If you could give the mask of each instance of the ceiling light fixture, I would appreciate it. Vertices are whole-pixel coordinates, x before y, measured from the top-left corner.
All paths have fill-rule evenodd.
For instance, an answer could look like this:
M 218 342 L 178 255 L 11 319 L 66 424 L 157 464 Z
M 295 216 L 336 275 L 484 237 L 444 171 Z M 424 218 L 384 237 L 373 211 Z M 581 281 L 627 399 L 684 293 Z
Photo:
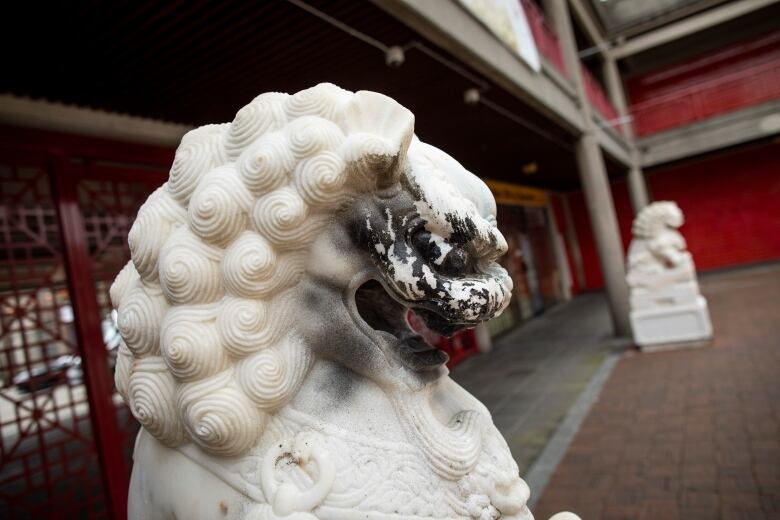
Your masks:
M 522 164 L 521 170 L 524 175 L 532 175 L 538 172 L 538 164 L 535 162 L 531 162 L 523 165 Z
M 405 61 L 405 54 L 404 49 L 399 46 L 390 46 L 385 52 L 385 62 L 387 66 L 394 68 L 400 67 Z
M 385 56 L 385 63 L 390 67 L 400 67 L 405 61 L 405 52 L 411 49 L 416 49 L 476 85 L 466 90 L 463 95 L 464 103 L 471 106 L 480 104 L 544 138 L 563 149 L 572 152 L 573 146 L 549 132 L 522 117 L 484 97 L 484 93 L 490 89 L 490 85 L 486 81 L 475 75 L 459 64 L 449 59 L 421 43 L 417 41 L 412 41 L 403 46 L 389 46 L 319 10 L 301 0 L 285 0 L 290 3 L 346 33 L 382 51 Z

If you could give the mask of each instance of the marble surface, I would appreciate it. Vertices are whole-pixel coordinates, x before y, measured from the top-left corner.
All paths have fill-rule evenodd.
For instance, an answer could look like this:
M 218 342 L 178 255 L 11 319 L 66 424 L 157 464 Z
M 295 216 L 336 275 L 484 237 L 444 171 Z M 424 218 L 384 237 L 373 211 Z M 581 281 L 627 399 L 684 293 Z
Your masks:
M 712 328 L 706 302 L 700 293 L 693 259 L 687 248 L 685 240 L 678 230 L 684 223 L 683 213 L 675 202 L 662 201 L 650 204 L 637 215 L 632 228 L 633 239 L 629 247 L 627 277 L 630 290 L 631 320 L 635 342 L 641 347 L 671 346 L 707 340 L 712 336 Z
M 198 128 L 182 138 L 168 180 L 142 207 L 128 237 L 132 258 L 110 289 L 124 343 L 118 357 L 115 383 L 143 428 L 137 439 L 129 500 L 129 518 L 248 519 L 421 519 L 434 518 L 530 520 L 529 490 L 486 408 L 447 376 L 445 355 L 407 327 L 408 312 L 415 312 L 430 329 L 446 335 L 497 316 L 510 303 L 511 279 L 496 262 L 507 246 L 496 226 L 496 204 L 486 185 L 447 154 L 416 139 L 413 114 L 390 98 L 371 92 L 349 92 L 327 83 L 294 94 L 264 93 L 238 112 L 232 123 Z

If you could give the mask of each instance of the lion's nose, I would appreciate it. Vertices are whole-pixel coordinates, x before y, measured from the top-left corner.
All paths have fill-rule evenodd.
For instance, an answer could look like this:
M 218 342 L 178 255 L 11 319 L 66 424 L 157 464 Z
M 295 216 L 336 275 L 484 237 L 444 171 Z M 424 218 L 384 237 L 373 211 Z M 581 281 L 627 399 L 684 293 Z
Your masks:
M 468 253 L 464 248 L 456 247 L 451 250 L 444 258 L 440 265 L 439 270 L 442 274 L 453 277 L 457 276 L 461 276 L 469 273 L 470 258 Z
M 439 274 L 450 277 L 458 277 L 474 273 L 472 258 L 466 248 L 459 245 L 450 243 L 422 228 L 412 235 L 412 244 L 423 260 Z

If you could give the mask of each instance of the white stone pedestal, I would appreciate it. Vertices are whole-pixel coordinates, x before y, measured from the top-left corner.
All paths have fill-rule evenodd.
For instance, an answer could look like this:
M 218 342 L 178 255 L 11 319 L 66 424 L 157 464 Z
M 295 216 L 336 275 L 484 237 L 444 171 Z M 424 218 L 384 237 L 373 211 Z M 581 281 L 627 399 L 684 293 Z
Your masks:
M 643 351 L 650 350 L 661 350 L 686 346 L 700 346 L 712 337 L 712 327 L 709 316 L 706 299 L 700 295 L 693 302 L 671 306 L 660 306 L 631 312 L 631 321 L 635 342 Z
M 693 258 L 687 250 L 686 241 L 677 229 L 685 223 L 682 212 L 675 202 L 660 201 L 650 204 L 642 209 L 635 219 L 632 228 L 633 237 L 628 254 L 627 282 L 631 290 L 630 299 L 631 310 L 630 317 L 634 340 L 642 351 L 671 349 L 705 345 L 712 336 L 712 327 L 705 298 L 700 295 Z

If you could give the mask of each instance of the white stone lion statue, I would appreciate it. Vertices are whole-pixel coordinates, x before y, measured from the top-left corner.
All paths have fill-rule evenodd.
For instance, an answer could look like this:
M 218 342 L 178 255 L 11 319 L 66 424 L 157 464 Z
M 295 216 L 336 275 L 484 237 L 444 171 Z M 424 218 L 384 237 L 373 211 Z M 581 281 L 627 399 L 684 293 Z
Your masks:
M 116 385 L 142 427 L 136 443 L 129 499 L 130 519 L 356 520 L 361 519 L 533 519 L 526 505 L 530 492 L 486 408 L 447 376 L 444 353 L 429 345 L 406 325 L 407 310 L 413 309 L 430 328 L 445 335 L 496 316 L 508 305 L 512 281 L 495 261 L 507 247 L 496 226 L 494 201 L 486 185 L 443 152 L 415 139 L 413 114 L 390 98 L 371 92 L 348 92 L 328 83 L 295 94 L 263 93 L 238 112 L 233 123 L 196 128 L 181 140 L 168 180 L 144 203 L 128 236 L 132 258 L 110 289 L 124 342 L 117 361 Z
M 692 257 L 686 248 L 686 241 L 677 229 L 684 224 L 683 213 L 675 202 L 660 201 L 647 205 L 635 218 L 632 229 L 633 238 L 628 253 L 627 281 L 630 288 L 631 320 L 635 339 L 640 346 L 698 340 L 711 337 L 711 327 L 705 299 L 701 296 Z

